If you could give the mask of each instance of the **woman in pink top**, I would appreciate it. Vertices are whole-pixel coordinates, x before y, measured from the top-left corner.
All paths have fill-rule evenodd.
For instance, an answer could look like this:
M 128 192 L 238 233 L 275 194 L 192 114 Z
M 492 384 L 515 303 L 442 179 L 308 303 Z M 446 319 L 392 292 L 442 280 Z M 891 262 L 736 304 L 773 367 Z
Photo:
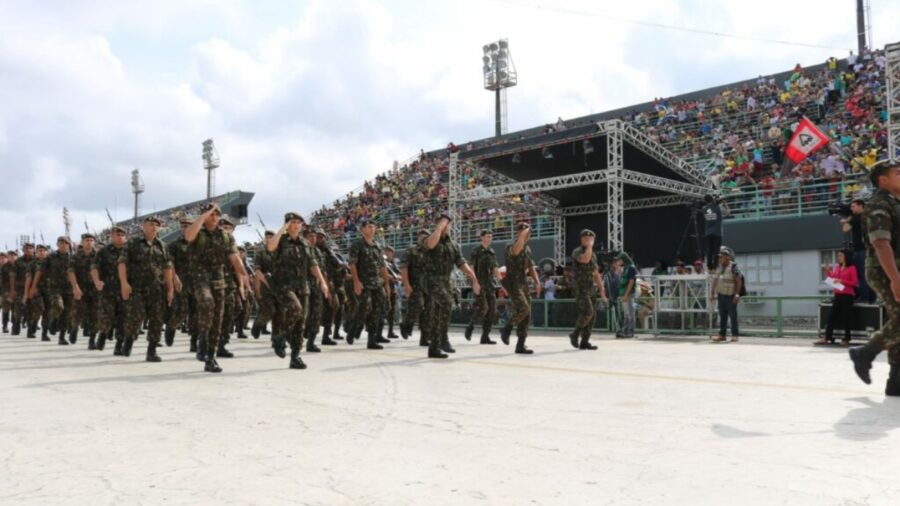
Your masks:
M 849 345 L 851 338 L 852 308 L 855 297 L 855 289 L 859 283 L 857 271 L 853 265 L 848 262 L 851 253 L 847 251 L 840 251 L 837 255 L 837 264 L 831 269 L 827 271 L 826 275 L 843 285 L 842 289 L 834 289 L 834 299 L 826 327 L 825 336 L 814 344 L 834 344 L 833 332 L 837 321 L 844 330 L 843 345 Z

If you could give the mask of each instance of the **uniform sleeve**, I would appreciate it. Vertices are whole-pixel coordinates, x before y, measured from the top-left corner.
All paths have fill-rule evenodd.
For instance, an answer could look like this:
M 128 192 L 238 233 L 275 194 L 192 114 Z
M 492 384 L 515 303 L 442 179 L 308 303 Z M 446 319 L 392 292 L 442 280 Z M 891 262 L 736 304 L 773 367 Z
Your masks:
M 349 264 L 356 265 L 358 264 L 360 253 L 360 245 L 361 243 L 357 241 L 351 247 L 349 251 Z
M 596 254 L 592 254 L 591 261 L 590 260 L 592 272 L 599 272 L 599 266 L 597 260 Z
M 461 250 L 458 244 L 452 242 L 453 249 L 454 263 L 457 268 L 461 268 L 467 264 L 466 260 L 462 254 Z
M 409 268 L 413 248 L 408 248 L 404 253 L 401 259 L 400 264 L 400 268 Z
M 865 215 L 865 222 L 868 235 L 869 241 L 884 240 L 892 241 L 893 222 L 893 217 L 887 202 L 873 199 L 866 208 Z
M 579 264 L 581 263 L 579 259 L 579 258 L 583 252 L 581 247 L 577 247 L 579 248 L 574 249 L 572 253 L 572 259 L 574 263 Z
M 48 268 L 48 263 L 45 258 L 45 261 L 40 261 L 36 260 L 34 261 L 35 265 L 34 269 L 34 273 L 38 272 L 42 272 L 42 276 L 47 274 Z
M 309 263 L 310 269 L 314 267 L 319 267 L 319 263 L 317 259 L 318 257 L 314 250 L 311 246 L 307 246 L 307 253 L 309 257 Z
M 157 239 L 160 243 L 161 249 L 163 253 L 164 263 L 163 269 L 175 269 L 173 264 L 171 255 L 169 253 L 168 249 L 165 244 L 163 244 L 161 240 Z
M 75 274 L 76 272 L 76 264 L 80 262 L 81 260 L 80 255 L 76 255 L 69 263 L 67 269 L 67 274 L 70 273 Z
M 237 255 L 239 254 L 236 241 L 233 238 L 229 243 L 230 245 L 228 250 L 227 255 L 233 255 L 231 254 Z
M 131 242 L 125 243 L 125 245 L 119 255 L 117 261 L 118 264 L 127 264 L 130 258 Z

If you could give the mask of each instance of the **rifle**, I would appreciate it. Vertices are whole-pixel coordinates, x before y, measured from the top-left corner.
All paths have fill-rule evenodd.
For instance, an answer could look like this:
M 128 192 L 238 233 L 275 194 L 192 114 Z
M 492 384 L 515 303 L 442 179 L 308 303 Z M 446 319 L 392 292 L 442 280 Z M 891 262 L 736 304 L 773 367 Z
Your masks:
M 267 230 L 267 228 L 260 214 L 258 213 L 257 212 L 258 219 L 260 223 L 263 228 L 263 230 Z

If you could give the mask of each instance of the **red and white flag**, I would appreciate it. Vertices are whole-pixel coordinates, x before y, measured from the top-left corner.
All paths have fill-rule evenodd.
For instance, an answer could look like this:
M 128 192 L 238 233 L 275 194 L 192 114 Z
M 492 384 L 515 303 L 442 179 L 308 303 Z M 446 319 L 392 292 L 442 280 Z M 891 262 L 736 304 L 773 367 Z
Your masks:
M 785 154 L 789 159 L 795 163 L 799 163 L 809 156 L 809 155 L 825 146 L 829 141 L 828 137 L 821 131 L 810 120 L 804 116 L 800 122 L 787 146 Z

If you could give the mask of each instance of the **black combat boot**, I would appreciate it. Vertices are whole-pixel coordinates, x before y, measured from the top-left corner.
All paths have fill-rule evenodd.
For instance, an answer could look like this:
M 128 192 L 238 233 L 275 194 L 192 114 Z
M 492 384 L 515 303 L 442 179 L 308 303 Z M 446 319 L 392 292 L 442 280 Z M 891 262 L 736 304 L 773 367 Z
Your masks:
M 579 349 L 580 348 L 578 338 L 579 333 L 580 335 L 579 329 L 575 329 L 569 334 L 570 342 L 573 348 Z
M 390 339 L 385 338 L 381 332 L 380 331 L 378 335 L 376 338 L 377 343 L 386 344 L 386 343 L 390 343 Z
M 584 350 L 596 350 L 597 346 L 594 345 L 589 342 L 590 337 L 587 335 L 582 335 L 581 341 L 579 347 L 579 349 Z
M 340 328 L 341 328 L 340 324 L 336 324 L 338 325 L 335 325 L 334 333 L 332 337 L 333 340 L 336 341 L 344 340 L 344 336 L 340 334 Z
M 449 356 L 441 351 L 440 347 L 440 343 L 436 339 L 431 341 L 429 345 L 428 354 L 428 358 L 445 359 Z
M 886 396 L 900 396 L 900 364 L 890 364 L 890 370 L 889 377 L 886 384 L 885 393 Z
M 114 348 L 114 352 L 113 355 L 116 356 L 123 356 L 123 341 L 120 336 L 117 336 Z
M 94 336 L 93 335 L 89 335 L 88 348 L 88 350 L 96 350 L 96 340 Z
M 333 346 L 338 343 L 330 338 L 331 332 L 331 327 L 326 327 L 323 332 L 322 345 L 325 346 Z
M 379 343 L 381 342 L 381 338 L 375 336 L 371 333 L 369 333 L 367 343 L 367 349 L 376 350 L 382 350 L 383 346 Z
M 189 352 L 194 353 L 198 352 L 198 340 L 196 335 L 192 335 L 190 336 L 189 347 Z
M 450 354 L 457 352 L 452 346 L 449 341 L 448 335 L 444 334 L 440 341 L 440 349 L 444 352 Z
M 218 373 L 222 372 L 222 368 L 218 365 L 214 353 L 209 353 L 207 358 L 205 362 L 204 371 L 212 373 Z
M 176 327 L 168 325 L 167 324 L 164 336 L 165 342 L 166 347 L 171 347 L 174 343 L 174 339 L 176 331 Z
M 71 344 L 76 344 L 79 332 L 77 328 L 70 331 L 68 339 Z
M 533 350 L 530 349 L 525 346 L 526 336 L 519 335 L 517 340 L 517 344 L 516 346 L 515 353 L 520 354 L 533 354 Z
M 123 340 L 122 349 L 122 356 L 130 357 L 132 349 L 134 342 L 134 337 L 130 336 L 125 336 Z
M 12 332 L 10 333 L 12 336 L 16 336 L 20 335 L 20 319 L 16 318 L 13 322 L 12 327 Z
M 464 334 L 465 339 L 468 341 L 470 340 L 474 330 L 474 325 L 470 323 L 470 324 L 466 326 Z
M 306 347 L 306 351 L 309 352 L 316 353 L 321 352 L 321 350 L 315 343 L 315 336 L 311 336 L 307 341 Z
M 257 321 L 254 321 L 254 322 L 251 328 L 251 334 L 254 338 L 255 339 L 259 339 L 260 334 L 261 332 L 261 328 Z
M 156 349 L 159 343 L 150 342 L 147 349 L 146 360 L 148 362 L 161 362 L 161 358 L 157 355 Z
M 298 349 L 291 349 L 291 356 L 289 368 L 294 369 L 306 369 L 307 367 L 305 363 L 302 360 L 299 355 L 301 351 Z
M 36 322 L 29 322 L 27 325 L 27 330 L 26 337 L 30 339 L 32 338 L 36 338 Z
M 215 353 L 212 354 L 212 357 L 209 357 L 207 352 L 208 342 L 208 338 L 206 333 L 199 333 L 197 343 L 196 357 L 197 361 L 206 362 L 208 358 L 215 358 Z
M 419 346 L 422 347 L 426 347 L 430 346 L 430 341 L 424 333 L 420 329 L 420 335 Z
M 404 339 L 408 339 L 412 332 L 412 330 L 411 325 L 406 324 L 401 322 L 400 326 L 400 330 L 401 336 Z
M 58 343 L 60 345 L 69 345 L 69 341 L 66 340 L 66 333 L 65 329 L 61 329 L 59 330 Z
M 482 334 L 481 337 L 480 344 L 487 345 L 496 345 L 497 343 L 489 338 L 489 331 L 485 330 Z
M 510 336 L 512 332 L 512 327 L 510 324 L 506 324 L 501 329 L 500 338 L 504 345 L 509 345 L 510 341 Z
M 394 333 L 394 322 L 390 322 L 389 325 L 389 329 L 388 338 L 391 339 L 399 339 L 397 338 L 401 337 Z
M 96 345 L 96 350 L 100 351 L 104 351 L 105 345 L 107 338 L 107 333 L 98 333 L 96 342 L 95 347 Z
M 41 340 L 44 341 L 50 341 L 51 339 L 48 334 L 49 333 L 49 329 L 45 326 L 41 328 L 42 335 Z M 37 323 L 38 322 L 34 322 L 30 323 L 31 326 L 36 327 Z
M 248 339 L 248 337 L 244 332 L 244 328 L 240 325 L 238 325 L 237 334 L 237 338 L 240 339 Z
M 219 340 L 216 352 L 215 351 L 215 356 L 219 358 L 233 358 L 234 354 L 225 347 L 227 343 L 227 338 L 223 338 Z
M 271 335 L 273 331 L 274 333 L 274 327 L 272 332 L 270 332 L 264 325 L 261 330 L 261 334 L 264 335 Z
M 277 334 L 273 334 L 272 339 L 272 346 L 275 353 L 279 358 L 286 358 L 285 344 L 285 340 L 282 336 Z
M 10 316 L 9 312 L 4 311 L 2 314 L 2 332 L 4 333 L 8 333 L 9 327 L 8 327 Z M 0 280 L 0 282 L 5 282 L 5 280 Z
M 867 384 L 871 384 L 870 371 L 872 364 L 880 351 L 872 351 L 865 345 L 861 346 L 852 347 L 848 350 L 850 357 L 854 364 L 855 372 L 862 381 Z

